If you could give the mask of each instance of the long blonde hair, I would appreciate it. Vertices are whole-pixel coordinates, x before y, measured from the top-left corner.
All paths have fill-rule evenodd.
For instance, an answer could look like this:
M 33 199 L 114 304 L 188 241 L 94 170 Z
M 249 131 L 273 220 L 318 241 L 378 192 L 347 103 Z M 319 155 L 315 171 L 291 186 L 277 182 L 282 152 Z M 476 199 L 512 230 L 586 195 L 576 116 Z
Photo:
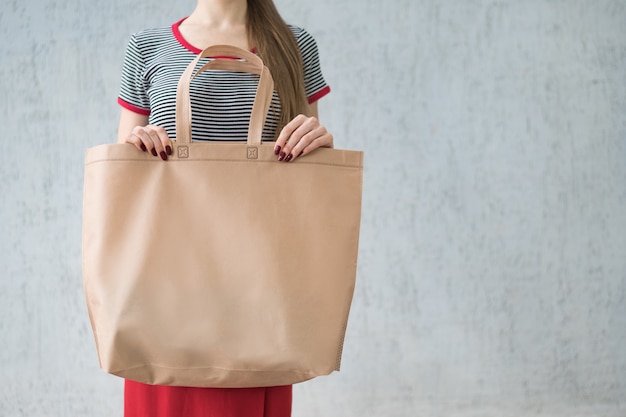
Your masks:
M 304 82 L 303 64 L 299 48 L 292 32 L 280 15 L 272 0 L 247 0 L 247 27 L 249 39 L 256 45 L 259 55 L 272 74 L 275 83 L 275 87 L 281 102 L 281 112 L 276 134 L 292 119 L 299 114 L 306 112 L 307 104 Z

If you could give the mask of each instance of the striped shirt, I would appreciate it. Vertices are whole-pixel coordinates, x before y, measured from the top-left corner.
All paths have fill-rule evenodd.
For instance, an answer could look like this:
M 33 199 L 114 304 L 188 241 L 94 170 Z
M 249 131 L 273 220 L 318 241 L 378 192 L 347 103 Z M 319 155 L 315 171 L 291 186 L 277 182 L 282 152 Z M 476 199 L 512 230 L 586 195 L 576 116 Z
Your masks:
M 118 103 L 125 108 L 137 113 L 149 116 L 149 123 L 163 127 L 171 138 L 175 138 L 175 99 L 178 80 L 187 66 L 201 51 L 188 43 L 178 30 L 182 19 L 171 26 L 144 30 L 133 35 L 128 44 L 124 61 Z M 192 110 L 192 139 L 198 141 L 229 141 L 246 140 L 249 120 L 258 80 L 258 75 L 226 71 L 205 71 L 192 81 L 190 91 Z M 331 91 L 321 73 L 317 45 L 313 37 L 303 29 L 293 26 L 289 26 L 297 42 L 303 59 L 305 90 L 309 103 L 313 103 Z M 263 140 L 273 140 L 280 112 L 280 101 L 275 91 L 264 128 Z M 197 69 L 208 60 L 204 59 L 198 65 Z

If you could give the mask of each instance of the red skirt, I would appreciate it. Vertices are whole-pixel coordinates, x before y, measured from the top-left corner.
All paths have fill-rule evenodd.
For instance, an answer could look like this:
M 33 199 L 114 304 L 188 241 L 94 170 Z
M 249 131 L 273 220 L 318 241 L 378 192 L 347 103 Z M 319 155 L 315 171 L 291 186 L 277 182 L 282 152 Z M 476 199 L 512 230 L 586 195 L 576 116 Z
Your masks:
M 256 388 L 202 388 L 159 386 L 147 385 L 126 379 L 124 395 L 124 417 L 291 417 L 292 386 Z

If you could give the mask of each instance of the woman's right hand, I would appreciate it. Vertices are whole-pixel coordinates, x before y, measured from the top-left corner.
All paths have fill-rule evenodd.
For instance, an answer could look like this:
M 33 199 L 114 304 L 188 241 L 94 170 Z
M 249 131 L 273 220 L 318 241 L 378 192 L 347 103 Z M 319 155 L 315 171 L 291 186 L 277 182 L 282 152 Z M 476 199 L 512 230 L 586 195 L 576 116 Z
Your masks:
M 148 116 L 139 114 L 122 107 L 120 121 L 118 131 L 118 143 L 130 143 L 142 151 L 151 153 L 155 157 L 160 156 L 162 160 L 167 160 L 167 156 L 172 154 L 172 143 L 166 132 L 162 127 L 148 124 Z
M 172 155 L 172 150 L 171 141 L 163 127 L 152 125 L 147 125 L 145 126 L 135 126 L 125 140 L 126 143 L 130 143 L 139 149 L 145 152 L 150 152 L 154 157 L 159 156 L 165 161 L 168 155 Z

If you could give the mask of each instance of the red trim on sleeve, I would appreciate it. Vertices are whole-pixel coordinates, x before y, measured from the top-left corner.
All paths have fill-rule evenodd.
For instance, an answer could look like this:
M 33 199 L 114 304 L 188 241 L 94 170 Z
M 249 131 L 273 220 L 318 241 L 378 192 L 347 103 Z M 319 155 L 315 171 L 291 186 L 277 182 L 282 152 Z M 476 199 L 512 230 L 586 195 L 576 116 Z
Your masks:
M 141 108 L 129 103 L 118 97 L 117 101 L 119 105 L 129 110 L 142 115 L 149 116 L 150 114 L 150 110 Z
M 325 86 L 324 88 L 316 93 L 309 97 L 308 98 L 308 103 L 311 104 L 317 101 L 328 94 L 331 90 L 329 86 Z

